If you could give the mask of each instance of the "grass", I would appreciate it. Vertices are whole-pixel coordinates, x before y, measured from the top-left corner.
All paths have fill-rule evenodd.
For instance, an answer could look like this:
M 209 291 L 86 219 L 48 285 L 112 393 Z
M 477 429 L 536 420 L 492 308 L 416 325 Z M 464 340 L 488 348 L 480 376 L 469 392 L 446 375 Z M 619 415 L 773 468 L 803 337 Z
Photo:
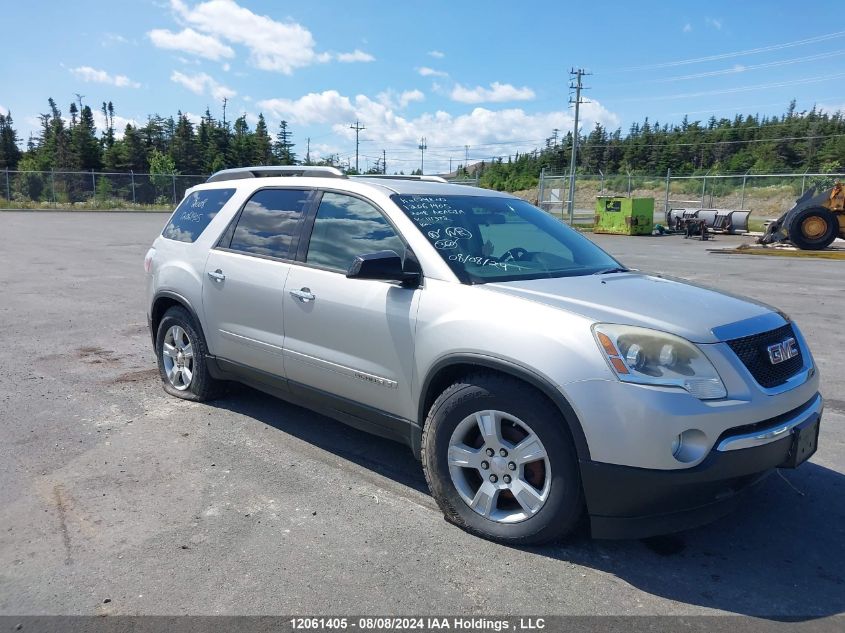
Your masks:
M 172 212 L 172 208 L 168 206 L 143 204 L 135 204 L 119 199 L 108 199 L 104 200 L 92 200 L 74 203 L 62 202 L 58 203 L 21 200 L 0 200 L 0 211 L 17 211 L 21 210 L 40 211 L 58 211 L 71 212 L 75 211 L 92 212 L 107 212 L 111 211 L 132 212 L 151 212 L 155 213 Z

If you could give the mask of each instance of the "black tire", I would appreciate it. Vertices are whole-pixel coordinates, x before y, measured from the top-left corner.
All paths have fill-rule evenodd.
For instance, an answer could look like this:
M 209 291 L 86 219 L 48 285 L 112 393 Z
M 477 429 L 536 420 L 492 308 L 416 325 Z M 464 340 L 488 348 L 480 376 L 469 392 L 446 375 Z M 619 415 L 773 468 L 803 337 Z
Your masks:
M 834 214 L 825 207 L 811 207 L 798 211 L 791 219 L 788 231 L 789 240 L 797 247 L 803 250 L 822 250 L 828 247 L 837 236 L 839 228 L 838 222 Z M 814 219 L 824 222 L 826 226 L 824 230 L 816 234 L 808 236 L 803 229 L 805 223 Z
M 182 399 L 199 402 L 215 399 L 222 393 L 223 384 L 209 374 L 207 363 L 208 352 L 205 340 L 190 314 L 185 308 L 175 306 L 168 309 L 159 324 L 156 337 L 156 352 L 159 371 L 164 390 L 169 394 Z M 167 374 L 164 357 L 164 344 L 167 333 L 174 326 L 181 328 L 185 333 L 193 351 L 191 378 L 185 388 L 178 388 L 172 384 Z
M 576 450 L 565 421 L 558 409 L 541 394 L 528 385 L 513 378 L 496 374 L 476 374 L 465 378 L 447 388 L 432 405 L 424 426 L 421 455 L 425 476 L 432 494 L 448 521 L 482 538 L 512 545 L 533 545 L 561 539 L 575 530 L 585 510 Z M 464 419 L 476 412 L 485 410 L 499 410 L 527 423 L 545 448 L 551 472 L 547 498 L 536 514 L 517 522 L 503 523 L 483 516 L 471 508 L 458 491 L 450 473 L 447 456 L 452 435 Z

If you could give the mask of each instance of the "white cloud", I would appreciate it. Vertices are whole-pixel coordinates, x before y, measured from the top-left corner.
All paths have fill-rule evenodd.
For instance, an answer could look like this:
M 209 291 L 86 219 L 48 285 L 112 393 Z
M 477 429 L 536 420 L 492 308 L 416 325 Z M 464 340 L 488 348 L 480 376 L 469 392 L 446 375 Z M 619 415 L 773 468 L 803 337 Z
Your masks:
M 404 109 L 409 103 L 414 102 L 423 101 L 425 97 L 424 93 L 417 89 L 407 90 L 397 94 L 394 90 L 390 89 L 377 94 L 377 100 L 387 107 L 395 109 Z
M 296 100 L 284 98 L 268 99 L 257 102 L 258 107 L 269 111 L 278 118 L 296 122 L 300 124 L 326 123 L 336 121 L 344 113 L 353 113 L 354 109 L 348 97 L 343 96 L 334 89 L 320 93 L 310 93 Z
M 432 50 L 428 52 L 428 55 L 435 58 L 441 59 L 445 57 L 445 53 L 442 52 L 438 50 Z
M 214 37 L 199 33 L 191 28 L 186 28 L 177 33 L 164 29 L 155 29 L 148 32 L 148 37 L 156 47 L 167 50 L 175 50 L 216 61 L 221 59 L 234 57 L 234 50 Z
M 108 47 L 113 45 L 128 44 L 131 42 L 127 38 L 119 34 L 110 33 L 106 33 L 101 42 L 102 47 Z
M 196 126 L 200 124 L 202 120 L 203 116 L 195 113 L 189 112 L 185 112 L 183 113 L 192 124 Z
M 8 115 L 9 111 L 6 107 L 0 104 L 0 114 L 7 115 Z
M 687 33 L 691 32 L 693 29 L 692 25 L 688 22 L 682 27 L 682 32 Z
M 431 67 L 421 67 L 416 70 L 422 76 L 428 76 L 447 77 L 448 73 L 430 68 Z
M 723 25 L 722 20 L 708 17 L 705 20 L 705 24 L 717 30 L 721 30 Z
M 89 66 L 82 66 L 70 69 L 70 72 L 83 81 L 88 82 L 109 84 L 118 87 L 129 87 L 138 88 L 141 84 L 131 80 L 126 75 L 111 75 L 105 71 L 93 68 Z
M 260 69 L 290 74 L 296 69 L 327 60 L 327 55 L 316 53 L 314 37 L 307 28 L 293 21 L 281 22 L 264 15 L 259 15 L 239 5 L 233 0 L 209 0 L 190 7 L 182 0 L 171 0 L 171 6 L 179 19 L 207 35 L 244 46 L 250 51 L 250 63 Z
M 489 89 L 479 86 L 472 88 L 468 88 L 458 84 L 455 85 L 450 94 L 451 99 L 459 102 L 472 104 L 490 102 L 499 102 L 533 100 L 535 96 L 534 91 L 527 87 L 517 88 L 510 84 L 502 84 L 498 82 L 493 82 Z
M 400 105 L 402 107 L 408 106 L 407 105 L 412 102 L 422 101 L 426 98 L 423 92 L 417 89 L 412 90 L 401 92 L 399 99 Z
M 285 119 L 295 125 L 321 124 L 330 126 L 336 138 L 354 147 L 354 131 L 349 129 L 350 123 L 359 120 L 367 129 L 367 139 L 375 143 L 374 147 L 387 147 L 389 171 L 407 171 L 418 168 L 419 152 L 415 149 L 421 135 L 426 137 L 430 153 L 426 155 L 426 169 L 446 171 L 449 155 L 453 153 L 455 160 L 462 160 L 464 143 L 471 146 L 471 157 L 486 158 L 531 150 L 539 146 L 554 128 L 567 129 L 572 128 L 572 115 L 569 110 L 529 113 L 519 108 L 496 110 L 476 107 L 469 113 L 456 116 L 444 111 L 425 113 L 413 118 L 403 117 L 396 109 L 396 102 L 385 101 L 383 93 L 374 99 L 364 95 L 346 96 L 333 89 L 320 93 L 311 93 L 296 99 L 279 98 L 260 101 L 255 106 L 276 119 Z M 582 106 L 581 113 L 584 129 L 589 130 L 598 122 L 611 129 L 618 127 L 619 118 L 594 100 Z
M 138 123 L 135 119 L 114 115 L 114 124 L 115 138 L 119 139 L 123 138 L 126 125 L 129 124 L 134 127 L 138 127 Z M 92 112 L 95 125 L 98 131 L 102 132 L 106 130 L 106 121 L 103 113 L 99 110 L 95 110 Z
M 375 61 L 375 57 L 373 55 L 357 49 L 350 53 L 341 53 L 337 54 L 337 60 L 344 63 L 361 62 L 370 62 Z
M 821 103 L 816 106 L 817 110 L 826 112 L 832 115 L 838 113 L 845 112 L 845 104 L 834 105 L 832 104 L 823 104 Z M 2 107 L 0 107 L 0 111 L 2 111 Z
M 198 73 L 194 75 L 188 75 L 178 71 L 174 71 L 171 75 L 171 81 L 178 83 L 197 95 L 211 94 L 215 100 L 220 100 L 236 96 L 236 91 L 218 82 L 206 73 Z

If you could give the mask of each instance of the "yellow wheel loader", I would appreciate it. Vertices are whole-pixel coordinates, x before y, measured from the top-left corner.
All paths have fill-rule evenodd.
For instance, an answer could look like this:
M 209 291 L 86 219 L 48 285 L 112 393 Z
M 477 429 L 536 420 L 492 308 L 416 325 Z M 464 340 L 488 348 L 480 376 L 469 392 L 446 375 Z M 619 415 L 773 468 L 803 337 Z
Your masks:
M 790 242 L 801 250 L 821 250 L 826 248 L 838 237 L 845 239 L 845 189 L 838 180 L 832 188 L 817 194 L 812 188 L 797 200 L 795 206 L 769 225 L 762 237 L 758 239 L 758 243 L 763 244 Z

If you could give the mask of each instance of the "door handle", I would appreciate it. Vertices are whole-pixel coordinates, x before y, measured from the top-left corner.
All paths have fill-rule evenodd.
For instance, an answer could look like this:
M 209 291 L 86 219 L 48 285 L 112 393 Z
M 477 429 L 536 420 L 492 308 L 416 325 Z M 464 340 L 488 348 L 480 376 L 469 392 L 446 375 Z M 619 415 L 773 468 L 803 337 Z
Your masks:
M 289 291 L 291 296 L 297 299 L 303 303 L 307 303 L 316 299 L 316 296 L 311 292 L 309 288 L 305 287 L 299 290 L 293 290 Z
M 210 271 L 206 274 L 213 280 L 217 282 L 221 282 L 225 280 L 225 276 L 219 268 L 215 271 Z

